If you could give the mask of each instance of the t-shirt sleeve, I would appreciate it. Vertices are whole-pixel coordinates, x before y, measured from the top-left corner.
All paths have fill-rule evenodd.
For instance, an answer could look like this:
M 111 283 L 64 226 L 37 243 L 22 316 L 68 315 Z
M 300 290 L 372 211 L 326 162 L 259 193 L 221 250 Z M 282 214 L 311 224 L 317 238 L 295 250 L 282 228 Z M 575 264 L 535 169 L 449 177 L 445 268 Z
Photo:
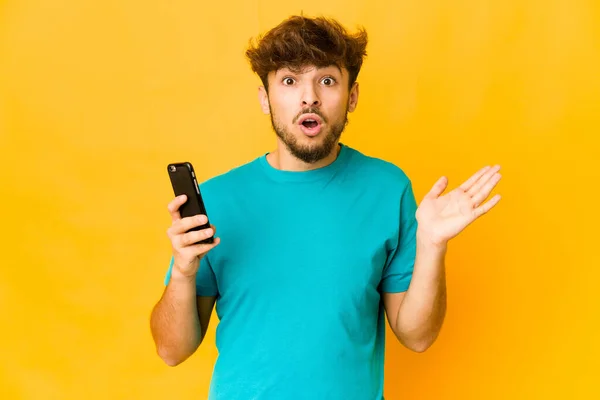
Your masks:
M 210 264 L 207 254 L 201 259 L 199 269 L 196 276 L 196 291 L 197 296 L 217 296 L 218 290 L 216 279 L 213 269 Z M 167 285 L 170 279 L 174 261 L 174 257 L 172 255 L 170 262 L 163 284 Z
M 383 272 L 382 280 L 380 286 L 382 292 L 388 292 L 392 293 L 403 292 L 408 289 L 412 276 L 416 254 L 416 236 L 417 224 L 416 215 L 417 203 L 413 191 L 411 182 L 409 180 L 402 194 L 400 200 L 399 223 L 398 237 L 397 244 L 388 255 L 388 259 Z

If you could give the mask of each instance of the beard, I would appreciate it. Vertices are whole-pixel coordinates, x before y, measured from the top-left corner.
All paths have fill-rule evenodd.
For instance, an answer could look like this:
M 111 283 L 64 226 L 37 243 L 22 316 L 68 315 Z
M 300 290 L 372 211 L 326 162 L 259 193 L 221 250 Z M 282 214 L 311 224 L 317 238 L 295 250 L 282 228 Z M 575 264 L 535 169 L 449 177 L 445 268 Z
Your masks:
M 297 139 L 285 126 L 277 121 L 272 111 L 270 112 L 272 128 L 292 155 L 305 163 L 312 164 L 321 160 L 330 155 L 345 128 L 348 123 L 348 107 L 346 107 L 343 120 L 331 126 L 327 123 L 328 131 L 321 131 L 318 136 L 323 138 L 314 138 L 315 143 L 303 145 Z M 313 113 L 320 116 L 325 123 L 328 122 L 318 109 L 313 108 L 309 108 L 302 111 L 294 120 L 295 122 L 302 114 Z

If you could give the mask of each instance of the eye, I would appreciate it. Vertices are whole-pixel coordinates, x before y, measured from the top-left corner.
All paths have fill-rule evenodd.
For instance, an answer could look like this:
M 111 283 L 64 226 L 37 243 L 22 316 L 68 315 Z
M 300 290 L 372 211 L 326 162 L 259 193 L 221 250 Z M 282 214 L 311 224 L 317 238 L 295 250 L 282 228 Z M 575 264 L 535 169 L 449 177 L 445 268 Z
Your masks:
M 321 82 L 326 86 L 331 86 L 336 82 L 334 78 L 330 77 L 324 77 Z
M 289 77 L 285 77 L 282 81 L 284 85 L 288 86 L 293 84 L 296 81 L 293 78 Z

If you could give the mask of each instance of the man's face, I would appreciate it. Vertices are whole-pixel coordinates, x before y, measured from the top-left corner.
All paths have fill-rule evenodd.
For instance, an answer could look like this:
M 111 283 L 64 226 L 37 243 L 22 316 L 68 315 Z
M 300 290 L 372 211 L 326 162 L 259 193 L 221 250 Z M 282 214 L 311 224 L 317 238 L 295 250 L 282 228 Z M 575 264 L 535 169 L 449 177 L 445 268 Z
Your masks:
M 307 67 L 300 73 L 293 73 L 287 69 L 283 69 L 270 73 L 268 77 L 269 87 L 268 95 L 262 87 L 260 98 L 263 110 L 266 114 L 270 114 L 273 128 L 280 139 L 293 156 L 307 163 L 314 163 L 328 156 L 336 145 L 347 123 L 347 113 L 355 110 L 358 96 L 358 83 L 354 84 L 351 90 L 348 89 L 348 73 L 346 69 L 338 69 L 335 65 L 324 68 Z

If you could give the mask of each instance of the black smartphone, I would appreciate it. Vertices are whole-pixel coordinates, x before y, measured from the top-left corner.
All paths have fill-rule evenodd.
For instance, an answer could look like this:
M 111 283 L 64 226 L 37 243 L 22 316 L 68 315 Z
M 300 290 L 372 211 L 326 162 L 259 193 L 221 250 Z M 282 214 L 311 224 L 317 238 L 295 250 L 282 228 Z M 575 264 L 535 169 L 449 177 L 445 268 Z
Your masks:
M 180 206 L 179 211 L 182 218 L 188 217 L 200 214 L 206 215 L 208 217 L 192 164 L 187 162 L 169 164 L 167 168 L 173 190 L 176 197 L 185 194 L 187 198 L 186 202 Z M 202 225 L 191 229 L 190 231 L 206 229 L 210 227 L 210 221 Z M 214 243 L 214 236 L 213 236 L 196 244 Z

